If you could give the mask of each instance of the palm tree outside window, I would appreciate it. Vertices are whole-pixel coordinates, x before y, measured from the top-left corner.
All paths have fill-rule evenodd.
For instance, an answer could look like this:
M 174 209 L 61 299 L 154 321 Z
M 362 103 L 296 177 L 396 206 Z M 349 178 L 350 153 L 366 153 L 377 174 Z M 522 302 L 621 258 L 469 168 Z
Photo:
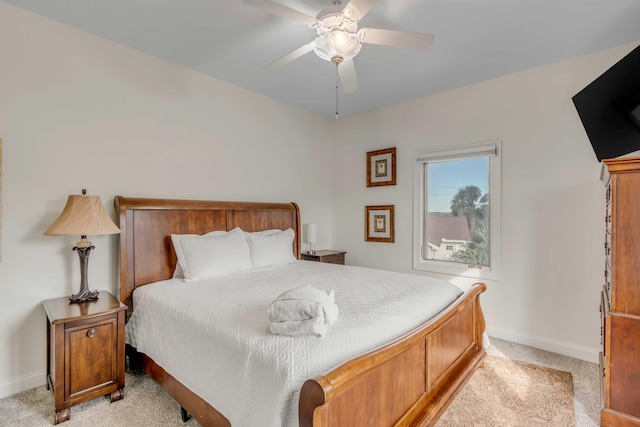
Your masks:
M 416 170 L 414 182 L 414 269 L 490 278 L 498 274 L 499 259 L 500 175 L 499 141 L 486 144 L 459 147 L 451 149 L 416 153 Z

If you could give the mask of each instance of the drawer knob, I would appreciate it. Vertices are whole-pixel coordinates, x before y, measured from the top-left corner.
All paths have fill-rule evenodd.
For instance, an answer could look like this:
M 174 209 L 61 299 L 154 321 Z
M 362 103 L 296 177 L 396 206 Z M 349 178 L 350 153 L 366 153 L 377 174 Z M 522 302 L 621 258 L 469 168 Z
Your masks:
M 96 335 L 96 331 L 95 328 L 92 328 L 87 331 L 87 337 L 91 338 L 95 336 Z

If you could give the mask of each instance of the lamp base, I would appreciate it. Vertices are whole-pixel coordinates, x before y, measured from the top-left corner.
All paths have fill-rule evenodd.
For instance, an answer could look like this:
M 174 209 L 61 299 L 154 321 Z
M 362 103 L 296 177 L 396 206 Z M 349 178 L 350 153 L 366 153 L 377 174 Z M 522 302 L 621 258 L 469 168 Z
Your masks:
M 89 291 L 88 288 L 84 288 L 77 293 L 73 295 L 69 296 L 69 301 L 77 303 L 84 302 L 92 300 L 97 300 L 99 296 L 99 291 Z
M 99 291 L 90 291 L 88 285 L 87 278 L 88 262 L 90 251 L 95 248 L 90 244 L 92 243 L 86 241 L 86 236 L 82 236 L 82 240 L 72 249 L 78 252 L 80 262 L 81 278 L 81 284 L 79 292 L 69 297 L 69 301 L 79 303 L 98 299 Z

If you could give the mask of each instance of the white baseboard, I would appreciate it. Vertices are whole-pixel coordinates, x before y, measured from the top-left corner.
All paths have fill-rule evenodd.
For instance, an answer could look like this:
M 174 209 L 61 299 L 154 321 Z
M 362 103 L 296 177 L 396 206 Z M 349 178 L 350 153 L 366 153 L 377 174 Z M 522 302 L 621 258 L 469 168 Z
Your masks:
M 548 351 L 583 360 L 593 363 L 599 363 L 599 349 L 589 348 L 551 339 L 523 334 L 496 328 L 487 328 L 487 332 L 489 336 Z
M 34 373 L 23 376 L 0 384 L 0 398 L 2 398 L 43 385 L 46 383 L 46 370 L 42 370 Z

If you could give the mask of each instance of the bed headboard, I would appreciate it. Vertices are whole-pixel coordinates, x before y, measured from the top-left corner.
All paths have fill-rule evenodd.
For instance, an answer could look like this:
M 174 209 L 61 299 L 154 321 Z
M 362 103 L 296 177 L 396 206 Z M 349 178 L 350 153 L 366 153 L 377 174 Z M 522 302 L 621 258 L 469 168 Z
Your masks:
M 121 233 L 119 237 L 120 273 L 120 300 L 132 308 L 130 298 L 136 287 L 172 277 L 177 260 L 171 240 L 170 234 L 202 234 L 216 230 L 230 230 L 237 227 L 249 232 L 273 229 L 283 229 L 292 228 L 295 233 L 293 248 L 295 257 L 300 259 L 300 222 L 298 206 L 294 203 L 234 202 L 135 198 L 116 196 L 114 202 Z

